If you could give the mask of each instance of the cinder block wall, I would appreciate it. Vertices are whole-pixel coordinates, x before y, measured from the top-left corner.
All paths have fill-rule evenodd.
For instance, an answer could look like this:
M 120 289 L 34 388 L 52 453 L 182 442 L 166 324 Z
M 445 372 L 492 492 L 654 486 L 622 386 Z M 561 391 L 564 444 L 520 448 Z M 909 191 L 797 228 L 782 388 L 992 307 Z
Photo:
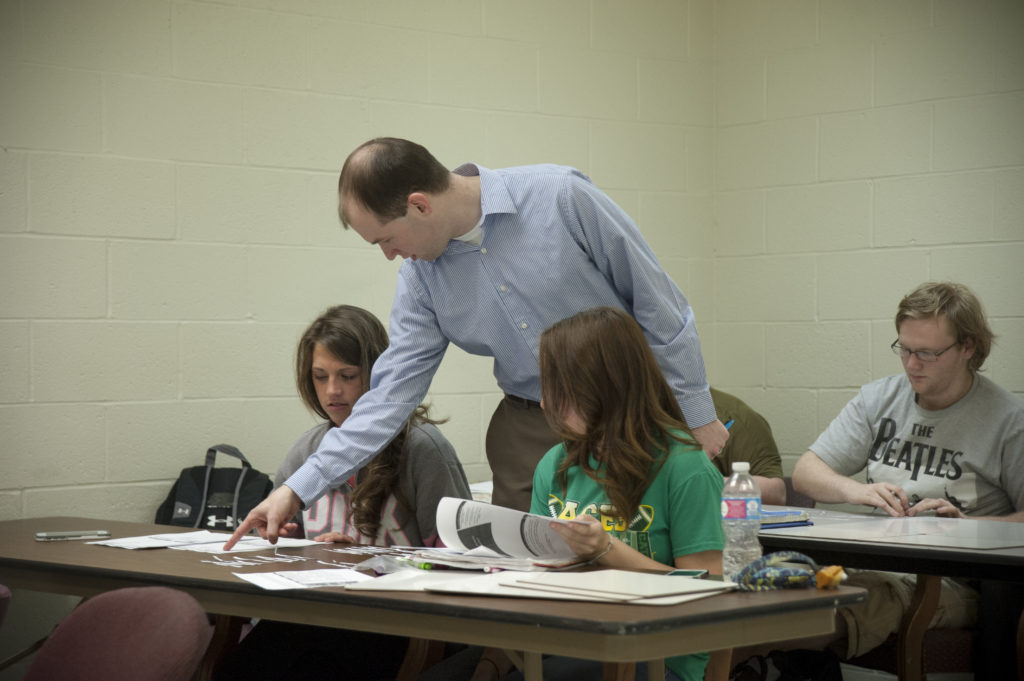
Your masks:
M 351 148 L 375 135 L 405 136 L 423 143 L 450 167 L 471 160 L 491 167 L 540 162 L 566 163 L 585 170 L 639 221 L 673 275 L 711 324 L 713 136 L 712 2 L 593 3 L 587 0 L 328 1 L 0 0 L 0 451 L 0 519 L 66 514 L 149 521 L 180 468 L 199 463 L 209 445 L 225 441 L 239 446 L 259 469 L 272 473 L 295 437 L 313 422 L 296 396 L 291 373 L 295 341 L 307 322 L 331 303 L 355 303 L 388 317 L 397 267 L 338 224 L 335 195 L 338 169 Z M 450 350 L 430 397 L 472 480 L 489 478 L 483 451 L 484 428 L 499 397 L 488 362 Z M 72 604 L 70 599 L 20 591 L 5 624 L 0 659 L 47 633 Z M 0 678 L 21 678 L 24 665 Z
M 988 375 L 1009 390 L 1024 393 L 1024 139 L 1024 5 L 1018 2 L 855 2 L 851 0 L 748 2 L 715 2 L 715 96 L 714 334 L 711 379 L 761 409 L 773 427 L 788 469 L 865 381 L 903 371 L 888 347 L 897 335 L 892 321 L 899 298 L 924 280 L 949 279 L 967 284 L 982 298 L 999 339 L 986 365 Z
M 770 417 L 789 466 L 859 384 L 901 369 L 886 347 L 894 336 L 890 320 L 897 297 L 924 279 L 953 277 L 974 287 L 986 303 L 1001 339 L 990 361 L 990 376 L 1012 390 L 1024 393 L 1024 358 L 1013 350 L 1024 336 L 1024 11 L 1017 2 L 856 3 L 847 1 L 618 3 L 467 0 L 457 3 L 116 2 L 108 0 L 4 2 L 0 6 L 0 288 L 0 518 L 66 513 L 147 520 L 175 474 L 215 442 L 234 442 L 267 472 L 311 419 L 293 393 L 291 366 L 294 341 L 306 322 L 331 303 L 352 302 L 388 316 L 396 266 L 337 224 L 334 189 L 338 167 L 350 148 L 378 133 L 417 138 L 451 166 L 470 159 L 492 167 L 549 160 L 583 168 L 636 218 L 663 262 L 696 307 L 711 381 L 742 396 Z M 487 361 L 452 350 L 430 397 L 473 480 L 487 477 L 481 441 L 498 394 Z
M 292 374 L 294 344 L 305 325 L 326 306 L 343 302 L 362 305 L 387 319 L 398 266 L 340 226 L 336 211 L 336 176 L 348 151 L 373 135 L 400 135 L 422 142 L 449 166 L 472 160 L 492 168 L 541 161 L 581 167 L 635 217 L 712 331 L 713 7 L 710 1 L 617 3 L 468 0 L 450 3 L 390 2 L 4 1 L 0 5 L 0 258 L 0 465 L 0 519 L 71 513 L 148 521 L 181 467 L 199 463 L 209 444 L 234 443 L 261 469 L 272 473 L 295 437 L 313 422 L 296 396 Z M 473 481 L 489 477 L 483 453 L 484 429 L 499 396 L 488 361 L 451 350 L 430 396 Z
M 385 133 L 421 140 L 450 166 L 471 160 L 493 167 L 543 161 L 579 166 L 631 213 L 696 309 L 711 380 L 761 408 L 773 424 L 789 466 L 861 383 L 901 369 L 887 349 L 896 299 L 922 280 L 950 277 L 972 285 L 986 302 L 1000 341 L 990 361 L 990 376 L 1024 394 L 1024 72 L 1024 10 L 1019 2 L 796 0 L 654 0 L 386 1 L 0 0 L 0 484 L 0 519 L 72 513 L 102 518 L 149 519 L 179 468 L 197 463 L 210 443 L 236 443 L 260 469 L 272 472 L 292 439 L 312 422 L 294 394 L 290 363 L 297 334 L 322 308 L 340 301 L 360 304 L 387 318 L 397 267 L 337 224 L 334 192 L 339 165 L 354 145 Z M 498 396 L 488 362 L 451 350 L 430 395 L 473 480 L 486 478 L 482 433 Z M 39 608 L 14 613 L 26 640 L 53 624 Z

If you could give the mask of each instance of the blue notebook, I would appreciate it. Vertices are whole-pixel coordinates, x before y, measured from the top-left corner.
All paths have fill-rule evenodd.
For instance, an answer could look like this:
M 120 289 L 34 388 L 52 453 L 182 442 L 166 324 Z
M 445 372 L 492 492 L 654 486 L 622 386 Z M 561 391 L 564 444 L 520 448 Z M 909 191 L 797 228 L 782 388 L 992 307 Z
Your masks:
M 762 508 L 760 524 L 763 529 L 813 525 L 806 510 L 796 509 L 790 509 L 770 510 Z

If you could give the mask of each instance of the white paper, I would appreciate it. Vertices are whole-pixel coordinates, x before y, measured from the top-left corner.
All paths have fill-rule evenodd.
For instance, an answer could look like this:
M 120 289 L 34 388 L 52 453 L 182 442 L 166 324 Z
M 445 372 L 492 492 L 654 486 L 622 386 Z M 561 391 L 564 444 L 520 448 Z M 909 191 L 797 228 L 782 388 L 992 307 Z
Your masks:
M 527 558 L 509 558 L 501 556 L 483 546 L 475 549 L 465 552 L 459 549 L 440 548 L 426 549 L 417 552 L 414 557 L 419 561 L 466 570 L 502 570 L 533 571 L 547 569 L 547 564 L 538 564 Z M 565 561 L 570 565 L 574 564 L 575 560 Z M 559 567 L 556 563 L 553 567 Z
M 560 591 L 592 593 L 620 600 L 630 600 L 706 592 L 724 591 L 736 588 L 734 583 L 682 576 L 673 576 L 614 569 L 607 569 L 587 572 L 559 573 L 544 573 L 507 576 L 503 583 L 528 588 L 536 588 Z
M 154 548 L 163 548 L 177 545 L 217 541 L 226 542 L 230 535 L 226 533 L 217 533 L 205 530 L 198 530 L 192 532 L 170 533 L 102 540 L 86 543 L 113 547 L 131 549 Z
M 128 549 L 168 548 L 206 553 L 232 553 L 275 548 L 270 542 L 259 537 L 250 535 L 241 538 L 236 546 L 229 551 L 224 551 L 222 547 L 232 534 L 203 530 L 190 532 L 158 534 L 96 541 L 85 543 Z M 281 537 L 278 541 L 278 546 L 282 548 L 315 545 L 313 540 Z
M 207 542 L 173 545 L 168 548 L 183 550 L 205 553 L 230 553 L 274 549 L 275 545 L 264 539 L 253 536 L 244 536 L 230 551 L 224 551 L 222 547 L 227 539 L 223 537 L 213 542 Z M 277 544 L 277 548 L 290 548 L 314 545 L 318 543 L 312 540 L 280 537 Z
M 368 575 L 351 569 L 326 568 L 322 569 L 251 573 L 234 573 L 235 576 L 268 590 L 298 589 L 334 586 L 343 586 L 356 582 L 374 579 Z
M 625 599 L 595 592 L 542 590 L 508 582 L 510 573 L 494 573 L 428 585 L 427 590 L 432 592 L 482 596 L 531 598 L 539 599 L 626 603 L 633 605 L 674 605 L 713 595 L 722 591 L 707 591 L 696 593 L 677 594 L 652 598 L 643 598 Z M 731 584 L 725 588 L 733 588 Z
M 563 539 L 548 525 L 552 522 L 569 523 L 565 520 L 554 520 L 549 517 L 520 512 L 515 510 L 476 501 L 447 497 L 440 500 L 437 511 L 437 528 L 441 541 L 449 548 L 467 552 L 481 547 L 491 550 L 495 556 L 545 562 L 565 561 L 575 559 L 575 555 Z
M 425 591 L 432 586 L 468 578 L 467 573 L 458 571 L 408 569 L 345 585 L 347 589 L 354 590 L 387 591 Z

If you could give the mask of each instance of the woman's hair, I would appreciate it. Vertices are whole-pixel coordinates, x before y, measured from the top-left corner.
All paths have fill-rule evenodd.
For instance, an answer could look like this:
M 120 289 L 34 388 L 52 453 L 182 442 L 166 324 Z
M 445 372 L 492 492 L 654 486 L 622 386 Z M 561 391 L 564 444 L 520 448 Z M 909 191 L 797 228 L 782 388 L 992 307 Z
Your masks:
M 349 305 L 338 305 L 328 309 L 310 324 L 299 341 L 296 356 L 296 382 L 299 393 L 307 407 L 326 420 L 331 419 L 320 403 L 312 377 L 313 352 L 316 345 L 320 344 L 341 362 L 360 367 L 363 392 L 369 389 L 372 366 L 389 344 L 387 332 L 376 316 L 364 309 Z M 389 493 L 394 494 L 398 501 L 410 511 L 412 507 L 402 493 L 399 483 L 405 454 L 404 447 L 410 427 L 416 424 L 441 422 L 429 418 L 427 405 L 421 404 L 416 409 L 406 425 L 392 441 L 360 471 L 357 484 L 351 498 L 353 517 L 357 529 L 366 536 L 376 537 L 380 524 L 381 511 Z
M 674 394 L 665 379 L 638 323 L 624 311 L 610 307 L 597 307 L 580 313 L 556 323 L 542 334 L 540 342 L 541 388 L 546 418 L 556 434 L 565 441 L 567 456 L 557 472 L 563 488 L 567 488 L 567 470 L 576 464 L 604 489 L 618 517 L 631 517 L 639 507 L 642 496 L 664 462 L 671 439 L 693 443 Z M 567 425 L 565 416 L 574 411 L 582 421 L 583 432 L 577 432 Z M 604 471 L 600 472 L 590 463 L 591 454 Z M 684 437 L 671 431 L 683 431 Z
M 383 223 L 406 215 L 408 196 L 414 192 L 441 193 L 450 186 L 450 172 L 425 147 L 405 139 L 382 137 L 365 142 L 354 150 L 346 159 L 339 177 L 339 215 L 344 226 L 348 228 L 348 220 L 343 205 L 343 201 L 355 201 L 373 214 Z
M 968 361 L 968 367 L 971 372 L 979 372 L 990 352 L 995 336 L 988 324 L 981 302 L 965 285 L 948 282 L 928 282 L 920 285 L 900 301 L 895 319 L 897 334 L 903 322 L 909 319 L 916 320 L 941 317 L 947 320 L 958 344 L 973 343 L 974 353 Z

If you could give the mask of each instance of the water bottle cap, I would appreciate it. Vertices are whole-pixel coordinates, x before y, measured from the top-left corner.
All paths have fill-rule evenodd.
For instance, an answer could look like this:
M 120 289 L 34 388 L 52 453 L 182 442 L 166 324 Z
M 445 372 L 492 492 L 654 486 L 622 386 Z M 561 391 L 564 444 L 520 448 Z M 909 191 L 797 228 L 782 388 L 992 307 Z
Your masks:
M 742 461 L 732 462 L 732 472 L 749 472 L 750 466 L 749 462 Z

